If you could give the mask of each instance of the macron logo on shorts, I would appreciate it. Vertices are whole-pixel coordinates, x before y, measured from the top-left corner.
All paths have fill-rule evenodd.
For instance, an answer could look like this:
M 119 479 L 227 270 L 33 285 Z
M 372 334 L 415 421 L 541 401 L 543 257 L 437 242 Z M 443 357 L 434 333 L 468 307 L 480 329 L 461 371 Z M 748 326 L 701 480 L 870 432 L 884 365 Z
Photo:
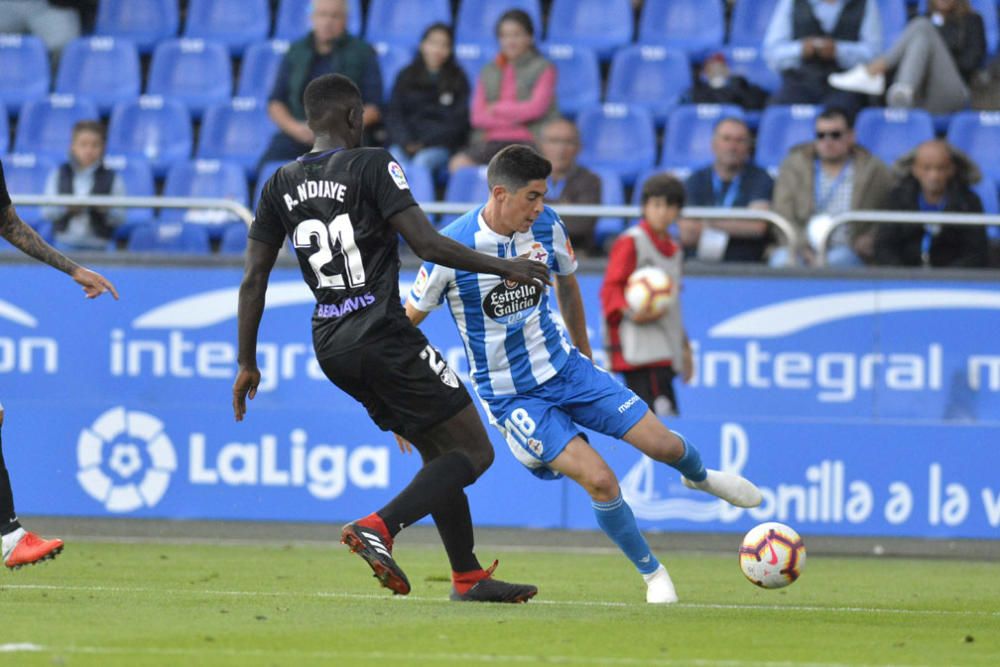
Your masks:
M 618 407 L 619 414 L 623 414 L 635 404 L 639 401 L 638 395 L 634 395 Z

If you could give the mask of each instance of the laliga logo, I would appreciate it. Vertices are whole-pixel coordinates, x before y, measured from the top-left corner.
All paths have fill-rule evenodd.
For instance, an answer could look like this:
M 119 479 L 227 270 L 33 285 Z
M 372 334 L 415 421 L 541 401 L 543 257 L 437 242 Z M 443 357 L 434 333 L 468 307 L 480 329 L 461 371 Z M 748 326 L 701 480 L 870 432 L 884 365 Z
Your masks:
M 169 486 L 170 476 L 177 466 L 176 454 L 160 420 L 146 413 L 135 411 L 126 411 L 124 407 L 115 407 L 100 415 L 91 426 L 82 430 L 78 439 L 77 454 L 80 469 L 77 478 L 83 489 L 112 513 L 128 513 L 144 507 L 153 507 L 160 501 Z

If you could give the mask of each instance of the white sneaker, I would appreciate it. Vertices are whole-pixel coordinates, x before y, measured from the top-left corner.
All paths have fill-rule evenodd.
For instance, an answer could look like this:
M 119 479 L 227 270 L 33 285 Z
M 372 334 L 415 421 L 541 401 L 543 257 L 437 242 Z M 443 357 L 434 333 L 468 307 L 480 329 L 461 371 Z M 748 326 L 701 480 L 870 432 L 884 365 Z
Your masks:
M 678 597 L 671 579 L 667 571 L 661 563 L 659 569 L 648 575 L 643 575 L 647 585 L 646 602 L 653 604 L 670 604 L 678 602 Z
M 696 482 L 682 476 L 682 482 L 686 487 L 697 490 L 701 490 L 716 496 L 737 507 L 750 508 L 759 506 L 762 502 L 762 495 L 760 491 L 753 483 L 741 476 L 716 470 L 708 469 L 706 479 L 700 482 Z
M 872 95 L 881 95 L 885 90 L 885 78 L 884 74 L 873 75 L 868 72 L 866 65 L 860 64 L 846 71 L 829 75 L 828 82 L 832 87 L 842 90 Z

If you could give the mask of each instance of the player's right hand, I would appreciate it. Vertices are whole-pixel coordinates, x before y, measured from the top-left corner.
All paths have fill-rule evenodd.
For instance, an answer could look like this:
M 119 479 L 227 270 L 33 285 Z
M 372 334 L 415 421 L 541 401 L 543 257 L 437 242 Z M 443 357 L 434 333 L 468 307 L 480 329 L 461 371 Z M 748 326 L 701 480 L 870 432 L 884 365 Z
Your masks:
M 233 388 L 233 406 L 235 419 L 237 422 L 242 421 L 246 413 L 246 401 L 247 395 L 252 400 L 256 395 L 261 376 L 259 369 L 255 367 L 250 368 L 241 366 L 236 377 Z
M 412 444 L 407 439 L 400 435 L 394 432 L 393 435 L 401 452 L 405 454 L 412 453 Z
M 114 299 L 118 300 L 119 296 L 113 284 L 105 278 L 99 274 L 83 267 L 79 267 L 73 273 L 71 277 L 76 282 L 83 287 L 85 293 L 87 298 L 92 299 L 97 297 L 106 292 L 110 292 Z
M 551 285 L 548 266 L 544 263 L 529 259 L 526 257 L 514 257 L 504 261 L 506 270 L 502 275 L 504 279 L 521 284 L 540 284 Z

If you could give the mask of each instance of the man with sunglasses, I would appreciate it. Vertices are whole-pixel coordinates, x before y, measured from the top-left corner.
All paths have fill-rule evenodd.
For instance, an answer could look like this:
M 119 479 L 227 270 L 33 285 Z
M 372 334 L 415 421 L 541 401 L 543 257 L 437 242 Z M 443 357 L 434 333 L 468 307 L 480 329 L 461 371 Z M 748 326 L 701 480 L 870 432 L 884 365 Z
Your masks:
M 841 108 L 830 107 L 818 115 L 815 122 L 815 140 L 792 147 L 781 166 L 775 187 L 772 210 L 803 230 L 803 243 L 795 250 L 806 264 L 814 264 L 818 249 L 807 244 L 811 236 L 814 241 L 817 235 L 809 233 L 824 225 L 830 217 L 852 210 L 885 209 L 893 182 L 890 170 L 882 161 L 856 142 L 850 116 Z M 827 245 L 827 264 L 833 266 L 859 266 L 871 262 L 874 254 L 874 225 L 862 223 L 852 223 L 836 228 Z M 787 251 L 782 247 L 771 254 L 771 266 L 784 266 L 787 260 Z

